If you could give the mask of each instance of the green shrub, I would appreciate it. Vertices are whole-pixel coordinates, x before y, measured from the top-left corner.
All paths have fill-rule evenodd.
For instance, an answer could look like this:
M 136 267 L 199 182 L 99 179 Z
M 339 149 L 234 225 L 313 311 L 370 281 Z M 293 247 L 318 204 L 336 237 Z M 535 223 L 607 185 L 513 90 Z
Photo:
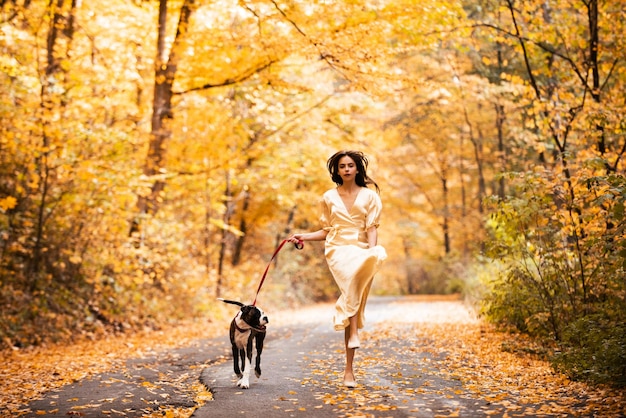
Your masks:
M 538 339 L 550 340 L 557 343 L 561 350 L 554 358 L 554 365 L 574 378 L 623 386 L 625 381 L 626 347 L 626 284 L 625 280 L 626 248 L 624 205 L 626 198 L 626 178 L 617 175 L 580 177 L 570 202 L 555 202 L 554 191 L 565 186 L 552 183 L 540 173 L 524 173 L 519 179 L 515 197 L 494 203 L 494 211 L 487 225 L 491 235 L 487 254 L 501 266 L 500 270 L 485 282 L 486 288 L 482 311 L 488 319 L 499 324 L 513 327 Z
M 626 324 L 608 319 L 602 315 L 594 315 L 580 318 L 565 328 L 561 345 L 561 352 L 554 355 L 554 363 L 557 368 L 569 375 L 574 379 L 581 379 L 599 383 L 610 383 L 622 387 L 626 387 Z

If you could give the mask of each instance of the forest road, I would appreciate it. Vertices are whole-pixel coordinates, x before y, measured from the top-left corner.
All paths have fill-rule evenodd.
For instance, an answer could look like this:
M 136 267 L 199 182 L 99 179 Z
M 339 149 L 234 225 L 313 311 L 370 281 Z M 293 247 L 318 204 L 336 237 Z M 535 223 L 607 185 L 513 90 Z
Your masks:
M 129 360 L 123 370 L 112 371 L 62 387 L 29 404 L 31 416 L 132 417 L 157 416 L 159 409 L 177 407 L 195 409 L 192 416 L 196 418 L 230 418 L 238 416 L 261 417 L 340 417 L 344 416 L 389 417 L 484 416 L 490 405 L 484 398 L 472 396 L 465 391 L 459 378 L 450 373 L 441 373 L 443 361 L 455 348 L 434 346 L 436 338 L 423 333 L 418 337 L 416 330 L 439 323 L 450 334 L 460 327 L 476 327 L 477 321 L 461 301 L 449 299 L 408 296 L 404 297 L 370 297 L 366 310 L 366 327 L 360 332 L 362 347 L 357 350 L 355 361 L 357 387 L 352 389 L 342 386 L 342 378 L 344 363 L 343 333 L 332 330 L 333 304 L 323 304 L 290 311 L 272 312 L 269 306 L 263 306 L 270 319 L 262 360 L 262 375 L 259 379 L 252 375 L 249 389 L 238 388 L 233 370 L 226 324 L 224 335 L 208 337 L 193 346 Z M 212 392 L 213 399 L 198 406 L 192 387 L 198 387 L 199 380 Z
M 487 402 L 461 396 L 463 387 L 458 380 L 449 380 L 421 369 L 436 362 L 438 356 L 445 356 L 446 352 L 434 353 L 429 349 L 421 350 L 419 341 L 404 338 L 394 333 L 388 326 L 400 327 L 410 333 L 410 328 L 420 323 L 476 323 L 474 316 L 460 301 L 425 297 L 371 297 L 366 308 L 366 327 L 361 333 L 361 348 L 357 350 L 355 361 L 357 388 L 345 388 L 342 383 L 345 360 L 342 332 L 332 330 L 333 305 L 329 304 L 283 313 L 274 321 L 270 318 L 270 325 L 279 325 L 268 329 L 268 335 L 262 356 L 262 377 L 251 377 L 250 389 L 237 388 L 230 355 L 226 362 L 205 368 L 200 379 L 213 392 L 214 400 L 197 409 L 192 416 L 196 418 L 230 418 L 240 416 L 272 418 L 277 417 L 340 417 L 344 416 L 379 417 L 417 417 L 458 416 L 459 411 L 465 411 L 460 416 L 484 416 Z M 419 390 L 421 386 L 429 387 L 428 393 Z

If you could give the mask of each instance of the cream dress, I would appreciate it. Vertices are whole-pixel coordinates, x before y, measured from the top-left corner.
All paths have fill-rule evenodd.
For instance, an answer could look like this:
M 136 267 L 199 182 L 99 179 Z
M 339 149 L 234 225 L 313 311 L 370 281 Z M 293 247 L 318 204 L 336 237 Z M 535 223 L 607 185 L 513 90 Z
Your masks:
M 373 226 L 378 227 L 382 207 L 382 203 L 377 193 L 369 188 L 361 187 L 352 207 L 348 211 L 336 188 L 325 192 L 322 199 L 322 214 L 320 218 L 323 229 L 328 231 L 325 243 L 325 256 L 330 270 L 340 290 L 341 294 L 336 303 L 336 309 L 333 321 L 335 330 L 340 331 L 348 327 L 350 316 L 358 315 L 357 328 L 363 328 L 364 322 L 364 310 L 367 298 L 374 276 L 387 256 L 385 249 L 379 245 L 369 249 L 366 230 Z

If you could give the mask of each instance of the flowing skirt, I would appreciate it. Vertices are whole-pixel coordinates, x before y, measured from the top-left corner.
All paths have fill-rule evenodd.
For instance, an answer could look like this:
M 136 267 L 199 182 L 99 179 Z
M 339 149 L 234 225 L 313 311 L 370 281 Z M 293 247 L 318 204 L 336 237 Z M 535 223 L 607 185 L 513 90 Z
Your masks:
M 354 245 L 327 246 L 325 253 L 326 259 L 330 270 L 341 292 L 335 306 L 335 313 L 333 321 L 334 329 L 340 331 L 349 326 L 349 318 L 357 314 L 357 328 L 364 328 L 364 309 L 374 276 L 387 256 L 385 249 L 379 245 L 372 248 L 364 248 Z

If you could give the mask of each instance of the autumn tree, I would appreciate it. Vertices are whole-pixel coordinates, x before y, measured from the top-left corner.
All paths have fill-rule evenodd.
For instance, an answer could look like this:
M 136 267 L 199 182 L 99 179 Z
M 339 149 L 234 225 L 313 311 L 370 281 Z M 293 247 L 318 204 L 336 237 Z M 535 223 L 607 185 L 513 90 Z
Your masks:
M 4 343 L 22 345 L 65 334 L 72 328 L 78 333 L 92 329 L 92 320 L 99 310 L 98 286 L 92 275 L 107 262 L 105 250 L 115 245 L 116 217 L 123 209 L 122 177 L 111 176 L 111 172 L 130 172 L 121 169 L 126 161 L 101 160 L 103 156 L 124 155 L 132 141 L 126 142 L 128 113 L 120 111 L 125 105 L 110 105 L 111 100 L 127 103 L 126 83 L 100 71 L 109 51 L 109 44 L 97 45 L 102 38 L 97 26 L 87 29 L 80 24 L 84 12 L 72 1 L 9 3 L 3 5 L 9 19 L 2 24 L 8 35 L 3 41 L 3 59 L 10 64 L 3 73 L 2 99 L 7 104 L 2 113 L 2 125 L 7 140 L 3 149 L 3 171 L 2 258 L 3 310 L 6 314 L 2 329 Z M 101 86 L 100 81 L 114 81 L 112 86 Z M 111 55 L 122 61 L 126 57 Z M 116 201 L 110 201 L 115 190 Z M 115 58 L 108 63 L 116 66 Z
M 501 281 L 495 281 L 494 286 L 489 313 L 533 334 L 549 336 L 560 342 L 564 353 L 557 359 L 573 376 L 581 376 L 583 372 L 593 379 L 624 379 L 623 370 L 613 368 L 626 354 L 618 349 L 623 331 L 615 325 L 623 322 L 623 301 L 618 295 L 623 292 L 623 283 L 615 278 L 623 275 L 623 258 L 614 244 L 623 241 L 621 206 L 624 141 L 619 114 L 623 105 L 620 98 L 624 79 L 619 63 L 623 60 L 623 53 L 614 34 L 622 29 L 613 17 L 620 6 L 615 2 L 542 3 L 506 1 L 487 5 L 488 15 L 481 18 L 480 30 L 488 29 L 498 41 L 516 54 L 514 64 L 500 77 L 523 87 L 523 93 L 516 100 L 519 112 L 517 143 L 524 143 L 529 157 L 523 170 L 513 175 L 512 196 L 499 204 L 493 218 L 493 252 L 509 263 Z M 593 365 L 588 356 L 598 356 Z M 579 338 L 582 334 L 594 337 Z
M 333 185 L 326 172 L 325 160 L 339 148 L 357 148 L 369 155 L 385 207 L 380 239 L 391 257 L 372 290 L 388 293 L 468 291 L 474 274 L 487 276 L 482 260 L 489 254 L 490 270 L 500 267 L 500 275 L 483 285 L 489 290 L 487 313 L 493 318 L 562 343 L 562 363 L 579 377 L 578 367 L 600 373 L 621 358 L 619 333 L 623 310 L 623 257 L 624 52 L 619 2 L 448 1 L 320 2 L 262 0 L 203 2 L 197 0 L 89 3 L 66 0 L 2 1 L 0 52 L 0 266 L 3 345 L 26 345 L 46 339 L 128 330 L 214 313 L 216 293 L 246 299 L 256 288 L 259 275 L 281 238 L 292 231 L 318 228 L 318 196 Z M 322 243 L 313 243 L 276 261 L 264 293 L 287 304 L 333 298 L 336 289 L 324 263 Z M 585 363 L 600 351 L 604 366 Z

